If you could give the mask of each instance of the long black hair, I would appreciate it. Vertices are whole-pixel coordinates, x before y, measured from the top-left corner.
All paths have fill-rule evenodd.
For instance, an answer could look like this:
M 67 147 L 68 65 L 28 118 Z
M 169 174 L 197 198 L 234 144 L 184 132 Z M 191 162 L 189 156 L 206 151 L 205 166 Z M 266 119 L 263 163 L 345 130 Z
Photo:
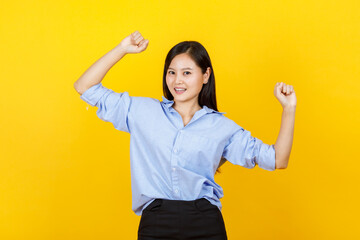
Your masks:
M 204 104 L 205 105 L 210 108 L 214 110 L 218 111 L 216 99 L 215 83 L 215 79 L 214 72 L 211 62 L 210 57 L 203 45 L 196 41 L 184 41 L 177 44 L 173 47 L 171 49 L 167 55 L 165 61 L 163 76 L 163 93 L 165 97 L 169 100 L 173 100 L 174 98 L 167 86 L 166 79 L 167 71 L 170 64 L 173 58 L 179 54 L 186 53 L 190 56 L 197 66 L 201 68 L 203 74 L 205 73 L 208 67 L 210 67 L 211 71 L 208 81 L 205 85 L 204 83 L 199 95 L 198 99 L 198 103 L 202 108 Z M 216 173 L 220 173 L 219 168 L 226 160 L 225 158 L 221 158 L 218 169 L 217 168 Z
M 182 53 L 187 53 L 193 60 L 197 66 L 201 68 L 203 74 L 205 73 L 208 67 L 210 67 L 211 71 L 208 81 L 205 85 L 204 83 L 199 95 L 198 100 L 199 105 L 202 107 L 205 105 L 210 108 L 218 111 L 217 107 L 215 85 L 215 80 L 214 71 L 211 62 L 210 57 L 203 45 L 196 41 L 184 41 L 175 45 L 169 52 L 166 57 L 165 62 L 163 77 L 163 93 L 166 98 L 170 100 L 174 99 L 166 83 L 166 76 L 168 68 L 173 58 L 178 55 Z

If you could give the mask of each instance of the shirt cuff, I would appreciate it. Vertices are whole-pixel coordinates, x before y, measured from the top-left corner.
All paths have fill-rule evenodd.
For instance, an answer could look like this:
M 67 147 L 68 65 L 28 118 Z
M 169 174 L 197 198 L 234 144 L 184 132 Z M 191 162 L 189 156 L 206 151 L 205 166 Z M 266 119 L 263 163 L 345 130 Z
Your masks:
M 263 157 L 258 164 L 259 166 L 260 167 L 266 170 L 273 171 L 275 170 L 275 149 L 274 144 L 268 146 L 268 149 L 264 150 L 266 151 L 266 153 Z M 265 146 L 267 146 L 266 144 Z
M 106 87 L 102 86 L 102 84 L 101 82 L 95 85 L 94 85 L 85 91 L 80 97 L 83 100 L 92 106 L 95 106 L 101 97 L 106 93 L 107 89 Z

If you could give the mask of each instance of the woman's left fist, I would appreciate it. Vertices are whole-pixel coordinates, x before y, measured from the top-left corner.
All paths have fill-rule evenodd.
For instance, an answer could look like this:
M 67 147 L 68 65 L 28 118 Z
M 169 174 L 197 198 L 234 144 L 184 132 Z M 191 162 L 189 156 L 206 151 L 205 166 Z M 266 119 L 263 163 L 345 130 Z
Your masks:
M 281 104 L 283 108 L 290 107 L 296 107 L 296 97 L 294 89 L 292 85 L 286 85 L 285 83 L 281 82 L 279 84 L 279 82 L 275 84 L 274 94 L 277 99 L 278 99 Z

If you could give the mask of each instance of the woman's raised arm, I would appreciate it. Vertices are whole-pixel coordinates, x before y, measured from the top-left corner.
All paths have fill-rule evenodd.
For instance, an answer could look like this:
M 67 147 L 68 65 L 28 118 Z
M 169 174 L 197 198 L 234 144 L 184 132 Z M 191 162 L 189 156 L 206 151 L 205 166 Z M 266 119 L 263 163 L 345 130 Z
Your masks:
M 293 141 L 293 137 L 295 120 L 295 114 L 297 101 L 294 89 L 292 85 L 288 85 L 282 82 L 280 83 L 276 83 L 274 90 L 274 94 L 281 104 L 283 108 L 281 124 L 280 131 L 278 137 L 274 146 L 275 149 L 276 167 L 282 169 L 287 168 L 290 156 Z
M 125 38 L 114 48 L 99 59 L 84 72 L 78 80 L 74 83 L 74 87 L 77 92 L 81 95 L 88 89 L 93 86 L 100 83 L 106 74 L 110 69 L 114 65 L 128 53 L 139 53 L 145 50 L 148 46 L 149 40 L 143 38 L 141 34 L 137 30 Z

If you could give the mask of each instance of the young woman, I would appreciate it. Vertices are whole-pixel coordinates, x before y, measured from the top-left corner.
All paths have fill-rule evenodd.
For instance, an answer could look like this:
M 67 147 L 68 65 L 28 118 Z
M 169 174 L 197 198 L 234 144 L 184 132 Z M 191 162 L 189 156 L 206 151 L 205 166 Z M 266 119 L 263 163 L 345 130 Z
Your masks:
M 113 49 L 97 61 L 75 82 L 74 86 L 82 100 L 98 108 L 96 114 L 101 119 L 112 123 L 116 129 L 131 134 L 130 143 L 130 152 L 132 199 L 132 210 L 141 217 L 138 230 L 138 240 L 163 239 L 207 239 L 227 239 L 226 229 L 221 211 L 222 207 L 220 200 L 223 196 L 223 189 L 213 180 L 218 167 L 226 161 L 248 168 L 258 167 L 271 171 L 287 167 L 292 144 L 296 103 L 295 93 L 292 86 L 277 82 L 273 93 L 283 106 L 282 124 L 276 144 L 269 145 L 254 137 L 249 132 L 226 117 L 217 109 L 214 72 L 208 53 L 202 45 L 195 41 L 180 42 L 171 49 L 166 58 L 163 79 L 163 92 L 162 101 L 153 98 L 131 96 L 126 92 L 115 92 L 103 86 L 101 82 L 108 70 L 128 53 L 140 53 L 147 48 L 149 40 L 145 40 L 139 32 L 135 31 L 124 39 Z

